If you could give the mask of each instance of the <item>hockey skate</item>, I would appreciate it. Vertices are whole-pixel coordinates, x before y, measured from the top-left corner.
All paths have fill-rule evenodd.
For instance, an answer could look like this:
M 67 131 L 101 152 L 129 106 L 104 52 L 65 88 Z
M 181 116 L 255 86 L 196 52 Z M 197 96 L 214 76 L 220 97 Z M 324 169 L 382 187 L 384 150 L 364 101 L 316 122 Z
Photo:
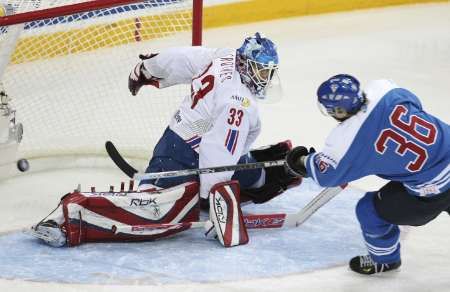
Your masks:
M 47 244 L 54 247 L 63 247 L 66 243 L 66 237 L 65 233 L 61 228 L 55 221 L 51 220 L 47 220 L 47 221 L 40 223 L 35 226 L 32 226 L 30 230 L 24 232 L 28 234 L 42 240 Z
M 373 261 L 370 255 L 366 255 L 364 256 L 357 256 L 351 259 L 349 265 L 350 269 L 355 272 L 362 274 L 367 275 L 390 271 L 398 269 L 401 265 L 401 261 L 387 264 L 383 264 L 377 263 Z

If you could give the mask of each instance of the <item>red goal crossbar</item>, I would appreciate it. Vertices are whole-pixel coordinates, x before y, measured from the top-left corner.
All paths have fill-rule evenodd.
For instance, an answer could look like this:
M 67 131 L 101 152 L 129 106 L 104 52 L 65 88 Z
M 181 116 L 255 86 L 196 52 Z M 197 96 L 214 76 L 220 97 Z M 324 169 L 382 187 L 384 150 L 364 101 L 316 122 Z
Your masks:
M 22 23 L 39 20 L 85 12 L 115 6 L 130 4 L 140 2 L 143 0 L 93 0 L 85 2 L 38 10 L 26 12 L 0 17 L 0 26 L 7 26 Z M 202 14 L 203 0 L 193 0 L 193 4 L 192 35 L 192 46 L 201 45 L 202 39 Z

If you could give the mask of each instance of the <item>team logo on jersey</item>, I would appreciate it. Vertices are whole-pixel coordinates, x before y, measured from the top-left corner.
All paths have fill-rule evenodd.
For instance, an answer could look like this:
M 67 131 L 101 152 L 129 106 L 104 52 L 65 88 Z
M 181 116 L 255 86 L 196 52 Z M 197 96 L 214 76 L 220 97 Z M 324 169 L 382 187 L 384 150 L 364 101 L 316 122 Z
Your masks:
M 232 154 L 234 154 L 237 144 L 239 135 L 239 131 L 237 130 L 228 129 L 228 130 L 225 141 L 225 146 L 228 151 Z
M 328 169 L 330 165 L 330 164 L 325 161 L 323 155 L 319 155 L 321 154 L 315 156 L 314 161 L 316 165 L 320 172 L 321 173 L 325 173 Z

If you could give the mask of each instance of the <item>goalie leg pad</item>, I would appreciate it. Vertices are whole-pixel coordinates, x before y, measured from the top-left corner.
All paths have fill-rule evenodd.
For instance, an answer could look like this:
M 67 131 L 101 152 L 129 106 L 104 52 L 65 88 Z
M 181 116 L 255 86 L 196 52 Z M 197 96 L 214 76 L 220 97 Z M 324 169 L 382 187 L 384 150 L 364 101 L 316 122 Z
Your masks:
M 240 208 L 239 187 L 239 183 L 236 181 L 228 181 L 230 182 L 219 183 L 213 186 L 210 192 L 209 198 L 210 202 L 210 219 L 214 226 L 218 239 L 223 246 L 228 247 L 247 244 L 249 240 L 248 234 L 245 225 L 242 212 Z
M 173 226 L 177 223 L 199 221 L 198 182 L 190 182 L 172 188 L 150 192 L 74 192 L 67 196 L 63 200 L 64 226 L 66 232 L 68 246 L 76 246 L 84 242 L 139 241 L 153 240 L 175 234 L 190 228 L 185 226 Z M 143 230 L 143 226 L 166 223 L 171 227 L 165 227 L 152 228 Z

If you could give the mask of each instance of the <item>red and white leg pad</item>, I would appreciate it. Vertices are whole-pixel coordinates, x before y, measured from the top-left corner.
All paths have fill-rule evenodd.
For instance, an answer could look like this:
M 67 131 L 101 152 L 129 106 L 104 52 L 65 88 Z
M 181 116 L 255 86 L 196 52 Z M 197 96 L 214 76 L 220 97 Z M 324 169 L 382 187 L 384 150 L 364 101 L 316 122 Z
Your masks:
M 247 230 L 244 223 L 242 211 L 241 211 L 239 202 L 240 202 L 239 194 L 240 190 L 238 181 L 228 181 L 230 182 L 219 183 L 213 186 L 210 192 L 209 198 L 210 206 L 210 218 L 217 234 L 217 238 L 223 246 L 228 247 L 247 244 L 249 240 Z
M 120 241 L 141 241 L 152 240 L 171 235 L 190 228 L 176 225 L 174 229 L 173 223 L 199 221 L 199 186 L 197 182 L 189 182 L 167 189 L 149 192 L 132 191 L 122 192 L 74 192 L 66 196 L 62 202 L 62 207 L 64 219 L 62 226 L 66 233 L 68 246 L 75 246 L 85 242 Z M 162 227 L 155 228 L 145 232 L 139 227 L 148 225 L 166 223 L 171 227 L 166 228 Z

